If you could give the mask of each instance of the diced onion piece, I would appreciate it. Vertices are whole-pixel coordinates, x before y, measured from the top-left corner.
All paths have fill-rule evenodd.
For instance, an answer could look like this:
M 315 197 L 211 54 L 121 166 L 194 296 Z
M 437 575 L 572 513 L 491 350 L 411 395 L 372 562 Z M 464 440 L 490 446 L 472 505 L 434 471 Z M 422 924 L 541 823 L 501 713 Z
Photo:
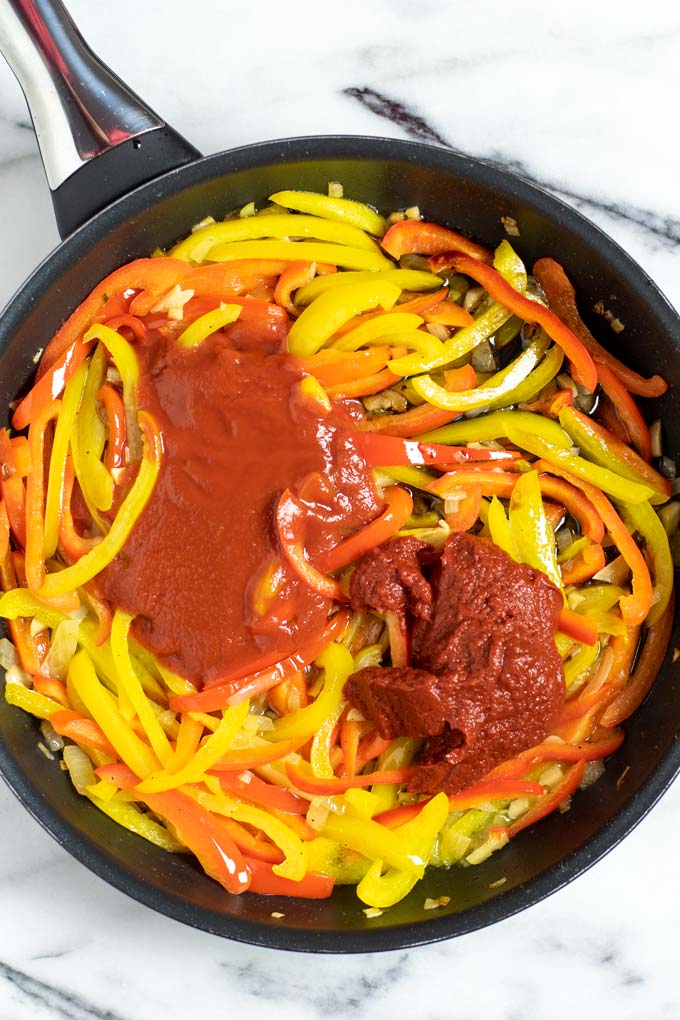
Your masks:
M 87 787 L 94 785 L 96 779 L 90 759 L 82 749 L 75 745 L 68 745 L 64 748 L 63 755 L 64 761 L 67 767 L 72 782 L 77 792 L 82 795 L 86 795 Z
M 60 679 L 65 677 L 70 663 L 77 649 L 79 628 L 77 621 L 69 619 L 61 622 L 54 631 L 50 649 L 45 664 L 47 675 Z
M 18 654 L 13 643 L 6 638 L 0 638 L 0 666 L 7 671 L 9 668 L 18 664 Z

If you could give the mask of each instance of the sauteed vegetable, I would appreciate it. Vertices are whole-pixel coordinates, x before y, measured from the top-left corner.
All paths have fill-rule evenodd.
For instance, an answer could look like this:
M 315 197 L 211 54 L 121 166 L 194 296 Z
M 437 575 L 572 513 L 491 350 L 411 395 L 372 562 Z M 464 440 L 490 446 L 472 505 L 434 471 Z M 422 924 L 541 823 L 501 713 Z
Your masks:
M 119 268 L 97 287 L 46 346 L 33 387 L 13 408 L 11 427 L 0 431 L 0 611 L 11 637 L 0 642 L 7 702 L 41 719 L 40 747 L 68 771 L 77 791 L 117 823 L 169 852 L 189 852 L 225 890 L 323 898 L 338 884 L 353 884 L 371 916 L 406 897 L 429 866 L 476 865 L 594 780 L 625 737 L 620 725 L 645 698 L 666 653 L 673 613 L 673 567 L 669 539 L 680 518 L 668 478 L 675 472 L 635 398 L 655 398 L 667 389 L 661 377 L 642 378 L 599 344 L 580 318 L 572 285 L 558 262 L 543 258 L 529 272 L 507 239 L 492 251 L 410 209 L 386 218 L 332 186 L 327 195 L 285 190 L 218 223 L 209 216 L 172 249 Z

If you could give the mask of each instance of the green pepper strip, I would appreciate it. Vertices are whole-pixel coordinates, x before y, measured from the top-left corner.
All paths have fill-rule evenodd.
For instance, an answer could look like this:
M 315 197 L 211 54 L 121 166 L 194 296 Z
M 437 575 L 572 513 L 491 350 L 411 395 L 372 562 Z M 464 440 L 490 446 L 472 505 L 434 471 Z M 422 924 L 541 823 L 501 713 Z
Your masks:
M 334 197 L 307 191 L 283 190 L 270 196 L 269 200 L 277 205 L 300 212 L 322 217 L 334 221 L 348 224 L 377 237 L 383 237 L 388 225 L 386 220 L 366 204 L 344 198 Z
M 654 602 L 645 622 L 648 627 L 658 622 L 668 606 L 673 591 L 674 575 L 674 567 L 668 537 L 662 523 L 654 509 L 647 503 L 632 505 L 628 503 L 621 503 L 620 508 L 622 516 L 629 530 L 639 532 L 644 541 L 648 555 L 651 559 L 652 569 L 654 577 Z
M 427 375 L 413 379 L 412 383 L 416 392 L 436 407 L 461 414 L 473 410 L 494 405 L 499 401 L 503 404 L 515 403 L 515 395 L 522 383 L 528 380 L 531 372 L 540 361 L 550 342 L 545 334 L 539 334 L 527 347 L 507 368 L 497 373 L 480 387 L 466 391 L 450 392 Z
M 557 422 L 542 415 L 520 410 L 504 410 L 478 416 L 472 419 L 462 420 L 430 431 L 418 436 L 420 442 L 433 442 L 456 445 L 469 442 L 493 441 L 502 438 L 507 438 L 506 426 L 510 424 L 542 437 L 553 445 L 567 449 L 571 447 L 570 439 Z
M 515 562 L 519 562 L 520 558 L 512 528 L 501 503 L 494 495 L 488 508 L 487 523 L 492 540 L 497 546 L 505 551 Z
M 400 289 L 394 285 L 384 281 L 381 274 L 375 274 L 373 279 L 363 283 L 349 285 L 323 294 L 304 310 L 292 326 L 288 335 L 288 350 L 293 355 L 306 356 L 316 353 L 336 331 L 360 313 L 377 307 L 392 308 L 400 294 Z
M 139 516 L 151 495 L 160 469 L 162 450 L 161 436 L 153 419 L 145 412 L 139 412 L 139 422 L 144 435 L 144 446 L 141 464 L 135 481 L 120 507 L 109 532 L 96 546 L 84 555 L 73 565 L 47 576 L 39 592 L 42 597 L 49 598 L 64 594 L 81 586 L 101 572 L 121 550 Z
M 507 428 L 507 436 L 516 446 L 529 452 L 595 486 L 616 499 L 630 503 L 641 503 L 649 499 L 654 494 L 651 487 L 623 478 L 619 475 L 567 451 L 547 443 L 543 438 L 531 434 L 509 424 Z
M 533 470 L 520 475 L 513 489 L 510 501 L 509 516 L 510 526 L 520 560 L 545 573 L 556 586 L 562 590 L 561 574 L 557 563 L 554 534 L 547 520 L 543 504 L 538 472 Z

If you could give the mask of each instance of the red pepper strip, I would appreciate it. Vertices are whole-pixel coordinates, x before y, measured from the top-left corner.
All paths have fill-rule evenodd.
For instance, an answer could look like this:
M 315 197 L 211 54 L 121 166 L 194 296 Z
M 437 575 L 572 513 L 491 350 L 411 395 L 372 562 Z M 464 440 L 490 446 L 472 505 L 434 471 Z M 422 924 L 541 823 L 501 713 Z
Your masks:
M 281 863 L 284 859 L 282 851 L 267 840 L 254 835 L 241 824 L 230 818 L 220 816 L 219 821 L 224 830 L 247 859 L 253 858 L 257 861 L 263 861 L 273 864 Z
M 155 813 L 169 822 L 180 841 L 196 856 L 204 871 L 218 882 L 230 893 L 241 893 L 250 887 L 250 869 L 240 851 L 218 819 L 200 805 L 179 791 L 174 790 L 155 794 L 142 794 L 135 789 L 140 782 L 139 778 L 124 765 L 109 765 L 96 769 L 95 773 L 99 778 L 114 782 L 119 788 L 131 791 Z
M 26 540 L 26 491 L 19 467 L 17 452 L 10 439 L 6 428 L 0 431 L 0 464 L 3 468 L 0 472 L 0 487 L 12 534 L 19 545 L 25 548 Z
M 437 479 L 428 486 L 428 490 L 442 497 L 453 495 L 477 486 L 481 486 L 481 495 L 509 498 L 517 481 L 517 476 L 511 473 L 492 469 L 476 471 L 460 470 L 456 469 L 448 472 Z
M 597 385 L 597 370 L 590 354 L 582 342 L 551 310 L 520 294 L 490 265 L 484 265 L 473 258 L 458 251 L 453 251 L 434 256 L 428 261 L 433 272 L 452 268 L 471 277 L 484 287 L 492 298 L 526 321 L 540 324 L 548 335 L 564 352 L 571 363 L 573 378 L 590 392 L 594 392 Z
M 257 805 L 293 814 L 305 814 L 309 806 L 308 802 L 285 788 L 275 786 L 264 781 L 248 770 L 243 770 L 236 774 L 232 772 L 220 772 L 214 769 L 209 773 L 218 776 L 222 788 L 228 792 L 234 793 Z
M 539 461 L 534 466 L 540 470 L 545 469 L 564 478 L 572 484 L 580 487 L 587 498 L 591 501 L 616 545 L 632 572 L 632 594 L 621 598 L 619 603 L 622 617 L 626 624 L 633 625 L 643 623 L 653 604 L 654 594 L 651 576 L 643 555 L 632 536 L 609 500 L 598 488 L 585 481 L 573 477 L 567 472 Z
M 463 327 L 472 324 L 474 320 L 473 316 L 463 307 L 451 301 L 446 300 L 441 302 L 436 308 L 429 312 L 424 312 L 423 317 L 426 323 L 433 323 L 443 325 L 449 327 Z
M 106 304 L 106 300 L 130 290 L 152 289 L 157 295 L 173 287 L 187 274 L 187 263 L 174 258 L 147 258 L 133 261 L 116 270 L 103 280 L 75 310 L 47 347 L 40 364 L 37 375 L 39 380 L 86 331 L 100 314 Z
M 324 573 L 330 573 L 346 567 L 372 549 L 380 545 L 391 537 L 405 524 L 413 509 L 413 499 L 406 489 L 396 485 L 386 488 L 384 496 L 386 508 L 380 516 L 356 533 L 340 543 L 317 560 L 318 568 Z
M 600 543 L 604 536 L 604 525 L 600 516 L 592 503 L 579 488 L 549 474 L 540 474 L 539 479 L 542 495 L 559 501 L 578 522 L 584 535 L 595 543 Z
M 632 438 L 621 418 L 620 418 L 614 405 L 608 396 L 603 391 L 600 396 L 597 406 L 596 413 L 596 419 L 611 433 L 624 443 L 628 445 L 632 445 Z
M 393 258 L 398 259 L 403 255 L 413 253 L 432 255 L 454 249 L 465 253 L 474 259 L 491 264 L 494 255 L 488 249 L 476 244 L 463 235 L 437 224 L 415 220 L 404 220 L 396 223 L 388 229 L 382 240 L 381 245 Z
M 77 712 L 69 710 L 54 713 L 49 719 L 56 732 L 81 745 L 95 749 L 114 758 L 118 755 L 98 725 L 90 719 L 82 716 Z
M 333 778 L 323 779 L 317 778 L 305 771 L 301 767 L 290 762 L 286 762 L 285 768 L 289 779 L 298 790 L 315 795 L 326 795 L 341 794 L 350 789 L 369 787 L 373 785 L 392 784 L 400 785 L 405 783 L 417 772 L 418 766 L 410 766 L 396 769 L 379 771 L 366 775 L 355 776 L 346 778 Z
M 670 482 L 665 478 L 632 449 L 601 425 L 572 406 L 569 413 L 591 438 L 605 446 L 612 455 L 624 462 L 631 472 L 644 483 L 648 485 L 665 498 L 670 498 Z M 617 472 L 618 468 L 615 462 L 611 464 L 611 469 Z M 568 432 L 568 426 L 566 418 L 564 427 Z
M 425 403 L 402 413 L 383 415 L 376 418 L 359 422 L 357 428 L 362 431 L 383 433 L 404 438 L 409 438 L 450 423 L 460 417 L 458 413 L 440 409 Z M 477 377 L 472 365 L 468 364 L 460 368 L 447 371 L 445 388 L 453 393 L 475 388 L 477 384 Z
M 254 769 L 281 759 L 298 750 L 309 741 L 309 736 L 273 743 L 264 746 L 231 751 L 216 763 L 215 770 L 221 772 L 241 771 L 245 769 Z
M 121 314 L 113 317 L 105 319 L 106 324 L 112 329 L 117 331 L 124 327 L 128 328 L 131 332 L 134 340 L 142 343 L 148 338 L 148 330 L 146 326 L 138 317 L 128 314 Z
M 32 592 L 37 592 L 41 587 L 45 578 L 44 502 L 45 477 L 44 460 L 45 434 L 50 422 L 58 416 L 62 403 L 56 399 L 46 404 L 31 422 L 29 433 L 29 445 L 33 467 L 28 479 L 26 498 L 26 559 L 25 564 L 27 584 Z
M 327 899 L 331 894 L 336 881 L 332 878 L 309 872 L 299 881 L 295 881 L 275 875 L 270 864 L 250 858 L 245 858 L 251 873 L 250 892 L 265 895 L 283 896 L 310 899 Z
M 283 555 L 300 579 L 312 590 L 326 598 L 344 602 L 347 601 L 339 582 L 324 575 L 314 568 L 305 555 L 304 540 L 302 533 L 304 522 L 304 511 L 289 489 L 285 489 L 280 498 L 276 512 L 276 527 Z
M 561 612 L 558 623 L 558 631 L 584 644 L 591 646 L 596 643 L 598 634 L 597 622 L 592 618 L 577 613 L 565 607 Z
M 541 796 L 545 790 L 541 785 L 532 781 L 502 778 L 484 779 L 449 797 L 449 806 L 451 811 L 460 811 L 475 807 L 488 801 L 501 800 L 510 800 L 527 796 Z M 417 816 L 423 808 L 433 798 L 427 798 L 416 803 L 391 809 L 374 816 L 374 821 L 393 829 Z
M 100 389 L 96 398 L 103 404 L 106 414 L 108 429 L 107 443 L 104 460 L 105 466 L 109 471 L 123 466 L 125 462 L 125 449 L 127 438 L 127 434 L 125 410 L 121 395 L 118 390 L 109 384 L 104 384 Z
M 4 560 L 9 551 L 10 545 L 10 528 L 8 515 L 4 501 L 0 501 L 0 561 Z
M 439 308 L 448 295 L 448 287 L 444 287 L 436 291 L 423 294 L 404 302 L 396 304 L 388 312 L 375 314 L 384 314 L 388 315 L 394 312 L 423 315 L 427 312 Z
M 651 461 L 651 440 L 649 430 L 633 396 L 611 369 L 606 365 L 598 364 L 597 368 L 599 382 L 602 389 L 612 402 L 638 453 L 647 461 Z
M 341 611 L 332 617 L 321 635 L 314 641 L 269 668 L 257 672 L 252 675 L 231 680 L 227 683 L 206 689 L 195 694 L 170 697 L 170 707 L 177 712 L 204 711 L 210 712 L 223 708 L 232 703 L 231 698 L 238 697 L 242 700 L 246 697 L 253 697 L 267 690 L 293 674 L 311 664 L 331 641 L 341 636 L 349 620 L 349 612 Z
M 69 347 L 53 365 L 51 369 L 42 375 L 15 410 L 12 419 L 13 429 L 20 430 L 25 428 L 40 415 L 42 411 L 56 399 L 79 366 L 85 359 L 93 344 L 78 342 Z
M 672 632 L 674 609 L 674 596 L 659 620 L 648 629 L 645 641 L 637 664 L 629 682 L 606 708 L 600 721 L 603 726 L 615 726 L 627 718 L 637 709 L 649 692 L 661 667 Z
M 393 436 L 377 435 L 367 432 L 357 432 L 353 437 L 356 448 L 370 467 L 419 465 L 430 466 L 484 462 L 501 463 L 505 466 L 523 457 L 520 451 L 514 450 L 448 446 L 442 444 L 422 443 Z
M 379 372 L 385 367 L 391 356 L 391 349 L 387 345 L 354 352 L 344 352 L 330 348 L 321 350 L 315 354 L 307 357 L 299 357 L 294 359 L 305 372 L 314 376 L 322 386 L 327 387 L 348 383 Z
M 561 577 L 563 585 L 572 585 L 581 584 L 588 580 L 605 567 L 606 563 L 605 555 L 601 545 L 595 543 L 585 548 L 574 560 L 569 567 L 563 565 L 561 569 Z
M 70 709 L 70 704 L 66 687 L 62 682 L 54 678 L 37 675 L 33 677 L 33 687 L 39 693 L 63 705 L 65 709 Z
M 623 364 L 600 344 L 592 335 L 578 313 L 574 290 L 561 265 L 551 258 L 543 258 L 536 262 L 533 269 L 548 299 L 551 308 L 582 342 L 597 364 L 607 365 L 629 391 L 638 395 L 648 397 L 658 397 L 667 391 L 668 385 L 662 378 L 656 375 L 649 379 L 644 378 Z
M 314 264 L 306 261 L 295 261 L 288 264 L 279 277 L 274 294 L 274 301 L 286 310 L 290 315 L 297 316 L 299 312 L 292 298 L 292 292 L 309 282 L 314 276 Z
M 178 284 L 185 290 L 193 290 L 195 298 L 215 294 L 223 295 L 231 301 L 232 296 L 247 293 L 260 286 L 273 282 L 287 266 L 288 262 L 264 260 L 240 260 L 229 263 L 199 266 L 192 268 L 183 262 L 184 270 L 180 275 L 161 286 L 160 281 L 154 280 L 140 288 L 142 292 L 135 297 L 130 306 L 130 313 L 143 317 L 149 313 L 162 297 Z M 167 259 L 173 263 L 178 260 Z M 281 308 L 281 314 L 285 314 Z
M 381 392 L 399 381 L 401 376 L 396 375 L 387 367 L 378 372 L 352 382 L 347 382 L 335 385 L 329 385 L 324 387 L 329 397 L 336 400 L 357 398 Z
M 572 744 L 559 741 L 547 741 L 523 752 L 515 758 L 499 766 L 490 774 L 509 778 L 515 771 L 521 776 L 531 767 L 545 761 L 575 762 L 600 760 L 614 753 L 623 743 L 625 736 L 622 730 L 614 730 L 611 735 L 601 740 Z
M 571 796 L 578 787 L 582 779 L 585 767 L 585 760 L 578 760 L 568 772 L 563 779 L 551 792 L 540 799 L 523 815 L 505 829 L 508 837 L 512 837 L 523 829 L 537 822 L 559 807 L 567 798 Z
M 391 739 L 381 737 L 376 731 L 371 735 L 361 740 L 357 754 L 357 772 L 361 772 L 368 762 L 376 758 L 390 747 L 392 743 Z
M 134 293 L 122 292 L 110 297 L 95 318 L 97 322 L 106 323 L 112 318 L 127 314 Z
M 538 413 L 553 418 L 557 418 L 560 409 L 565 406 L 572 406 L 573 402 L 573 395 L 570 389 L 558 389 L 554 383 L 543 391 L 535 400 L 522 404 L 522 410 Z
M 474 482 L 467 487 L 466 495 L 457 502 L 455 509 L 444 514 L 446 523 L 452 532 L 461 533 L 470 530 L 476 523 L 479 517 L 482 497 L 482 485 Z

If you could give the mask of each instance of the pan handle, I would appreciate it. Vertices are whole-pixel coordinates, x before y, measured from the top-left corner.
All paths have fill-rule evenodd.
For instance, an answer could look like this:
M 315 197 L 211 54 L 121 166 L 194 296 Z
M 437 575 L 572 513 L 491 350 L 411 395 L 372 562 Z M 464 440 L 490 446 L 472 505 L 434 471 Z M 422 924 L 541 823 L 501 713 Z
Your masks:
M 91 51 L 60 0 L 0 0 L 0 48 L 25 93 L 51 193 L 59 232 L 63 238 L 118 197 L 169 170 L 199 158 L 201 154 L 170 127 L 134 93 Z

